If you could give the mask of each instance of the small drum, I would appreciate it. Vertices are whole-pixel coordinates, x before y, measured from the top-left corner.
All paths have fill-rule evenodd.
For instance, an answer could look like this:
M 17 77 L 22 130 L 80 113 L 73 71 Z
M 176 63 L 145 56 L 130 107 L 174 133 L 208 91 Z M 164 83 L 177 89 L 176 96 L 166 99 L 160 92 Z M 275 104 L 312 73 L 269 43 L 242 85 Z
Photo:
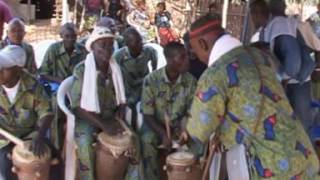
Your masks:
M 133 136 L 128 133 L 122 133 L 115 135 L 111 136 L 105 133 L 100 133 L 98 136 L 98 141 L 96 147 L 96 174 L 97 180 L 120 180 L 124 179 L 127 168 L 129 164 L 129 160 L 131 155 L 129 154 L 130 150 L 134 150 L 135 148 L 134 143 Z
M 164 168 L 167 172 L 168 178 L 170 180 L 201 180 L 201 171 L 200 164 L 198 164 L 196 160 L 194 155 L 192 153 L 184 152 L 177 152 L 170 154 L 166 159 L 166 166 L 164 166 Z
M 12 162 L 13 164 L 12 171 L 17 174 L 19 180 L 48 180 L 49 178 L 51 162 L 51 153 L 49 147 L 46 146 L 46 152 L 43 157 L 42 155 L 41 157 L 34 156 L 34 154 L 28 150 L 28 148 L 31 144 L 30 140 L 29 142 L 25 142 L 25 146 L 24 147 L 20 146 L 16 146 L 13 148 L 12 155 Z

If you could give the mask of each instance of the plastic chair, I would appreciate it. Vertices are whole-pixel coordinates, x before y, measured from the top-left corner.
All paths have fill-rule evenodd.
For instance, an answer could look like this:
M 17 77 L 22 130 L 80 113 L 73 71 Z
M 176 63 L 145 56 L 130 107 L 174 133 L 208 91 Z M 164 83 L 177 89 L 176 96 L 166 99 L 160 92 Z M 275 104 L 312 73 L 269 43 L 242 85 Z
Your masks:
M 66 78 L 61 84 L 58 90 L 57 96 L 57 100 L 59 108 L 66 114 L 67 118 L 67 129 L 65 141 L 66 141 L 66 150 L 65 175 L 65 180 L 75 180 L 76 176 L 76 166 L 77 168 L 76 159 L 76 144 L 74 140 L 75 119 L 75 117 L 73 113 L 69 110 L 65 103 L 65 99 L 66 97 L 70 98 L 68 94 L 72 84 L 74 80 L 74 77 L 70 77 Z

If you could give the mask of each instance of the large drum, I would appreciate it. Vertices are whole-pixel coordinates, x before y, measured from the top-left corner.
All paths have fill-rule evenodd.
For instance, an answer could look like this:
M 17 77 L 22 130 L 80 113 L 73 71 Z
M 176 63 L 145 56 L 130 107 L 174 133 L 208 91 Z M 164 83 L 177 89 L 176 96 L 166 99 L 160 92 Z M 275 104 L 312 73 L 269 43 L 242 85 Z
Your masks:
M 31 152 L 28 149 L 31 143 L 30 141 L 26 142 L 25 141 L 25 146 L 15 146 L 12 152 L 12 162 L 13 164 L 12 171 L 17 174 L 19 180 L 48 180 L 49 178 L 51 162 L 51 153 L 49 147 L 46 146 L 46 153 L 42 156 L 40 157 L 36 156 Z
M 100 133 L 98 136 L 98 141 L 96 145 L 96 174 L 97 180 L 120 180 L 124 179 L 127 168 L 129 164 L 129 160 L 131 155 L 130 152 L 134 152 L 134 148 L 135 149 L 133 136 L 129 133 L 125 132 L 126 133 L 120 133 L 116 135 L 111 136 L 105 133 Z
M 168 179 L 171 180 L 201 180 L 201 170 L 200 165 L 196 160 L 195 156 L 191 153 L 187 152 L 177 152 L 170 154 L 166 159 L 166 164 L 163 168 L 167 171 Z

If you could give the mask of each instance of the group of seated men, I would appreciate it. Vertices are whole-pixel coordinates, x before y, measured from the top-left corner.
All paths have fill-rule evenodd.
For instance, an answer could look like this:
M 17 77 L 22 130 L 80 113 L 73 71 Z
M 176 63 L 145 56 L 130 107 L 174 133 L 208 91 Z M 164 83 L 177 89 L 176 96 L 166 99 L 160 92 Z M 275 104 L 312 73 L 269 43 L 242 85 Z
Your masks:
M 63 133 L 63 126 L 52 126 L 52 124 L 61 124 L 58 109 L 55 105 L 56 93 L 43 87 L 43 83 L 60 83 L 69 76 L 74 77 L 70 90 L 70 108 L 76 117 L 75 138 L 77 146 L 78 170 L 79 178 L 85 180 L 95 180 L 95 153 L 92 145 L 96 140 L 93 134 L 103 132 L 111 135 L 117 133 L 117 119 L 124 119 L 128 107 L 133 112 L 131 120 L 136 122 L 138 112 L 144 114 L 142 128 L 131 127 L 140 142 L 136 144 L 141 155 L 128 169 L 126 179 L 159 180 L 161 168 L 158 163 L 160 146 L 168 152 L 172 152 L 172 140 L 179 140 L 180 144 L 185 144 L 199 157 L 203 152 L 203 145 L 208 143 L 212 134 L 216 135 L 224 149 L 231 150 L 243 144 L 247 155 L 251 179 L 315 179 L 319 170 L 319 163 L 312 144 L 301 122 L 296 117 L 281 83 L 277 77 L 277 70 L 271 65 L 275 60 L 270 51 L 264 50 L 259 45 L 245 46 L 222 28 L 220 16 L 208 14 L 201 17 L 191 25 L 185 45 L 179 42 L 170 42 L 164 48 L 164 53 L 167 63 L 165 67 L 157 69 L 157 54 L 156 50 L 143 44 L 142 37 L 136 29 L 129 27 L 122 34 L 126 46 L 120 47 L 115 45 L 117 37 L 113 20 L 109 18 L 101 18 L 88 38 L 82 44 L 77 42 L 77 33 L 73 25 L 68 23 L 61 27 L 60 35 L 62 40 L 50 46 L 39 70 L 35 69 L 34 55 L 30 46 L 23 41 L 25 30 L 23 22 L 17 18 L 10 21 L 8 28 L 8 37 L 1 43 L 4 47 L 0 52 L 0 127 L 23 140 L 31 140 L 30 150 L 37 156 L 43 155 L 45 144 L 60 151 L 62 143 L 53 142 L 53 132 L 58 133 L 57 137 Z M 6 155 L 14 146 L 4 138 L 0 138 L 0 156 L 1 160 L 0 173 L 5 179 L 11 179 L 15 176 L 10 172 L 11 162 Z M 191 47 L 195 54 L 207 67 L 198 81 L 189 71 L 190 66 L 189 57 L 190 51 L 184 46 Z M 136 111 L 136 105 L 141 102 L 140 112 Z M 167 134 L 170 130 L 172 137 Z

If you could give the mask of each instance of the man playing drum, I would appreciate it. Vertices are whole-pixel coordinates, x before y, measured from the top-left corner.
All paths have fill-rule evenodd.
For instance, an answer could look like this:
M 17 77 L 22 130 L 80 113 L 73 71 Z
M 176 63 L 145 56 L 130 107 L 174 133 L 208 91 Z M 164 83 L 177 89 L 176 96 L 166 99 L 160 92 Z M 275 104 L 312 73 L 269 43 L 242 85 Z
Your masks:
M 112 59 L 114 35 L 108 28 L 97 26 L 92 33 L 86 43 L 86 49 L 90 52 L 84 61 L 80 63 L 75 67 L 73 75 L 74 77 L 74 82 L 71 88 L 71 107 L 76 117 L 76 121 L 75 138 L 78 146 L 77 151 L 77 155 L 79 159 L 78 169 L 80 172 L 79 176 L 81 180 L 95 180 L 95 174 L 94 176 L 95 168 L 94 166 L 95 162 L 94 150 L 92 146 L 94 139 L 93 133 L 97 133 L 102 130 L 108 134 L 115 134 L 115 117 L 124 118 L 124 113 L 126 100 L 121 71 L 117 63 Z
M 292 116 L 293 112 L 285 93 L 273 70 L 267 66 L 266 60 L 258 49 L 242 46 L 240 42 L 225 32 L 221 25 L 220 17 L 212 15 L 205 15 L 194 22 L 191 27 L 190 37 L 191 46 L 201 61 L 208 64 L 208 68 L 200 78 L 193 103 L 190 112 L 191 118 L 188 118 L 187 129 L 191 139 L 207 143 L 211 134 L 215 133 L 227 151 L 227 157 L 231 157 L 227 164 L 229 178 L 233 175 L 247 174 L 253 179 L 316 179 L 319 168 L 317 158 L 310 141 L 300 122 Z M 245 165 L 238 165 L 246 159 Z
M 155 180 L 159 179 L 159 175 L 161 167 L 158 167 L 158 146 L 162 145 L 170 152 L 173 140 L 168 137 L 167 130 L 172 131 L 172 137 L 179 138 L 183 120 L 187 116 L 187 112 L 191 104 L 196 84 L 195 78 L 187 72 L 189 67 L 189 63 L 186 50 L 182 44 L 177 42 L 172 42 L 164 47 L 164 53 L 168 64 L 165 67 L 153 72 L 145 78 L 143 86 L 142 101 L 142 112 L 144 116 L 144 123 L 140 132 L 142 148 L 142 155 L 145 174 L 145 179 Z M 170 124 L 170 129 L 165 129 L 166 125 Z M 166 119 L 165 114 L 170 118 Z
M 32 139 L 32 144 L 30 149 L 36 156 L 42 156 L 45 152 L 45 145 L 44 147 L 45 136 L 53 117 L 53 113 L 51 112 L 50 101 L 42 85 L 28 73 L 23 70 L 26 60 L 26 55 L 24 50 L 19 46 L 13 45 L 9 45 L 0 51 L 0 64 L 1 68 L 0 73 L 0 115 L 1 113 L 0 122 L 0 127 L 16 136 L 25 140 Z M 11 167 L 12 165 L 11 160 L 8 159 L 7 154 L 11 152 L 13 145 L 1 136 L 0 143 L 0 160 L 1 164 L 0 169 L 0 173 L 4 178 L 10 180 L 14 177 L 11 172 Z

